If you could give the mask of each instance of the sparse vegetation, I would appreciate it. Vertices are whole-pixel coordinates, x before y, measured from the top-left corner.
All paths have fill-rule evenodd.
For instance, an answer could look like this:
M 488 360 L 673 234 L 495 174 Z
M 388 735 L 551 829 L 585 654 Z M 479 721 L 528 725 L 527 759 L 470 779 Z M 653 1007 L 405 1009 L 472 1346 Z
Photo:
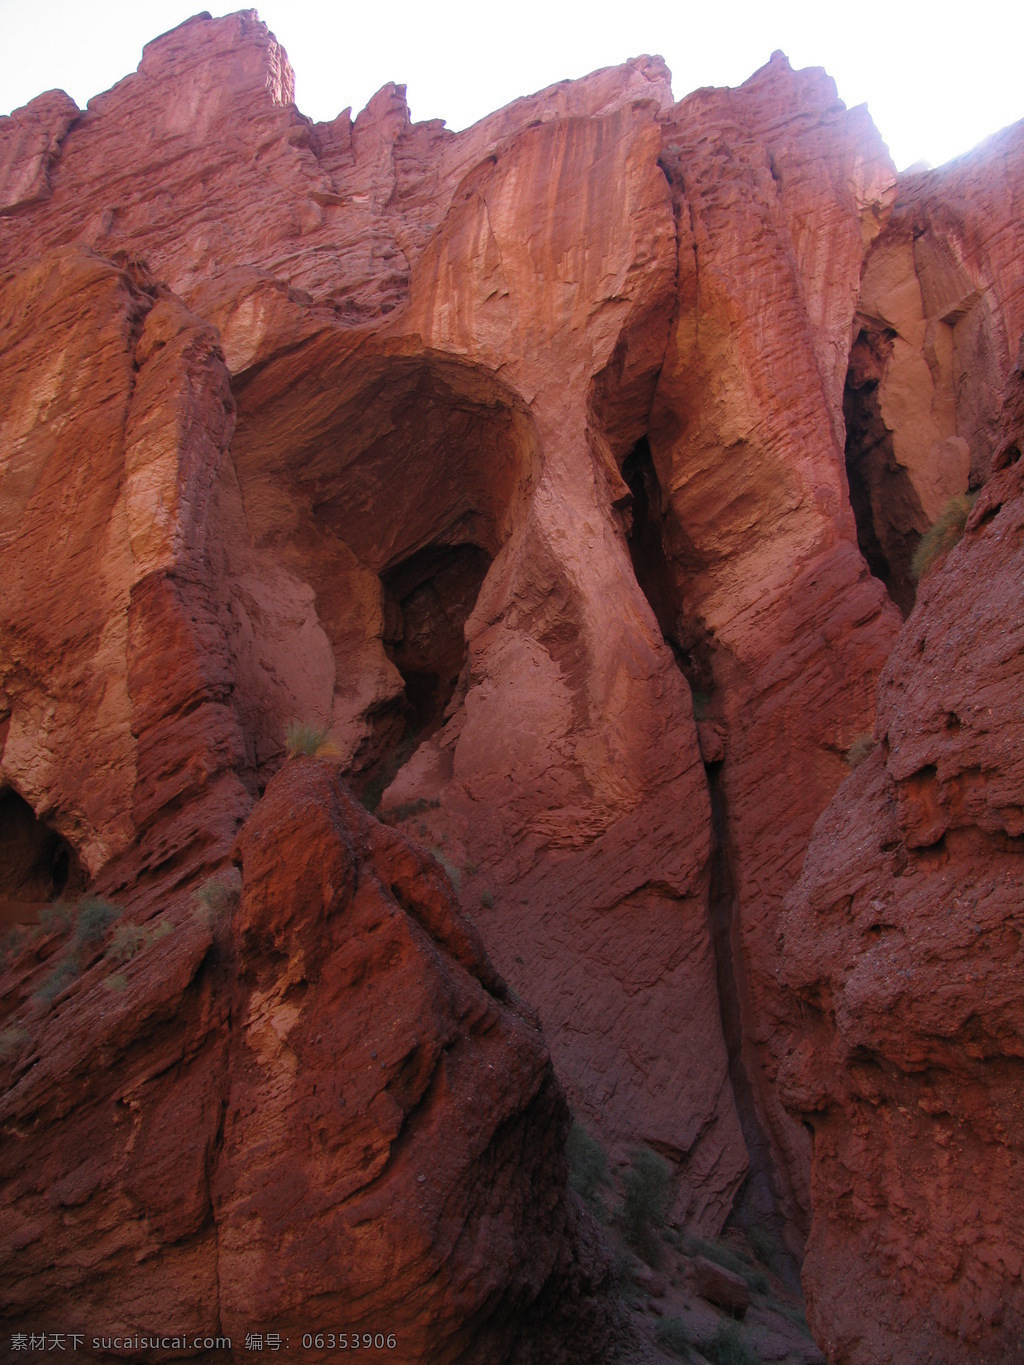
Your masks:
M 15 926 L 7 931 L 0 940 L 0 967 L 6 966 L 7 962 L 16 955 L 24 943 L 28 933 L 23 926 Z
M 689 1347 L 694 1344 L 693 1334 L 684 1320 L 678 1317 L 673 1316 L 662 1319 L 658 1326 L 656 1335 L 659 1343 L 684 1360 L 690 1359 Z
M 419 798 L 413 801 L 400 803 L 386 813 L 385 818 L 388 823 L 393 824 L 402 823 L 429 810 L 437 809 L 441 803 L 436 800 L 428 800 L 424 798 Z M 423 825 L 419 826 L 420 833 L 424 833 L 427 828 Z
M 487 909 L 493 909 L 495 902 L 494 894 L 488 889 L 484 889 L 480 895 L 480 903 L 482 908 Z
M 39 914 L 39 925 L 47 934 L 62 933 L 70 927 L 73 917 L 72 907 L 66 902 L 59 900 L 43 907 Z
M 75 938 L 80 944 L 94 946 L 101 942 L 120 913 L 119 908 L 102 898 L 88 897 L 82 899 L 79 903 L 75 929 Z
M 594 1213 L 603 1220 L 607 1217 L 600 1189 L 609 1183 L 606 1155 L 601 1145 L 577 1120 L 572 1126 L 567 1140 L 566 1153 L 569 1165 L 569 1183 L 589 1205 Z
M 851 770 L 859 766 L 870 754 L 876 746 L 873 735 L 866 732 L 856 736 L 846 752 L 846 760 Z
M 757 1357 L 751 1350 L 744 1339 L 741 1331 L 735 1322 L 721 1323 L 714 1335 L 697 1343 L 700 1351 L 712 1365 L 757 1365 Z
M 228 917 L 238 902 L 240 894 L 240 887 L 237 879 L 223 874 L 208 879 L 199 889 L 196 894 L 200 905 L 200 913 L 204 913 L 207 921 L 211 929 L 216 929 L 217 925 Z
M 648 1264 L 655 1265 L 660 1259 L 661 1248 L 658 1234 L 664 1225 L 668 1207 L 670 1170 L 668 1164 L 654 1152 L 646 1147 L 633 1150 L 631 1168 L 624 1181 L 624 1201 L 621 1214 L 623 1228 L 626 1238 Z
M 437 847 L 431 850 L 432 855 L 444 870 L 448 877 L 457 896 L 461 894 L 461 874 L 459 870 L 443 852 L 441 848 Z
M 77 957 L 69 954 L 62 959 L 48 976 L 34 996 L 35 1001 L 49 1005 L 81 974 L 81 963 Z
M 294 759 L 302 755 L 313 757 L 322 756 L 326 753 L 330 745 L 330 725 L 309 723 L 294 719 L 288 722 L 285 731 L 285 747 L 288 758 Z
M 12 1025 L 4 1028 L 0 1033 L 0 1060 L 7 1061 L 12 1061 L 22 1054 L 30 1040 L 29 1035 L 26 1029 L 17 1025 Z
M 968 492 L 956 495 L 948 501 L 934 524 L 923 536 L 910 563 L 910 575 L 916 584 L 925 576 L 934 564 L 942 559 L 962 538 L 968 517 L 978 494 Z
M 136 924 L 123 924 L 116 927 L 106 951 L 105 956 L 115 962 L 127 964 L 147 943 L 149 935 L 144 927 Z
M 776 1247 L 775 1242 L 768 1228 L 762 1223 L 757 1223 L 747 1230 L 748 1241 L 757 1259 L 770 1270 L 774 1270 L 776 1259 Z
M 728 1247 L 719 1242 L 709 1241 L 685 1235 L 681 1241 L 685 1250 L 691 1256 L 699 1255 L 718 1264 L 743 1278 L 754 1293 L 768 1293 L 770 1287 L 769 1282 L 763 1272 L 750 1265 Z
M 108 975 L 103 982 L 104 987 L 116 993 L 121 993 L 127 988 L 127 976 L 122 971 Z

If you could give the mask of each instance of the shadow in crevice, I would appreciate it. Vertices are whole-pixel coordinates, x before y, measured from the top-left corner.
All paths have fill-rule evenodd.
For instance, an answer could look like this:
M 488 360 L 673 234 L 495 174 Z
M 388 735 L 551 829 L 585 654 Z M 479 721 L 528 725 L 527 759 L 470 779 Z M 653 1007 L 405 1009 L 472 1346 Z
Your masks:
M 0 791 L 0 928 L 33 921 L 42 906 L 66 894 L 73 896 L 82 891 L 86 882 L 85 874 L 72 847 L 64 838 L 36 815 L 29 804 L 13 790 Z
M 380 720 L 381 747 L 371 765 L 359 775 L 356 784 L 365 803 L 373 810 L 386 788 L 419 745 L 442 727 L 462 677 L 467 653 L 464 629 L 493 557 L 476 544 L 428 546 L 381 573 L 385 614 L 384 643 L 387 655 L 402 676 L 404 693 Z
M 654 614 L 663 637 L 688 683 L 698 709 L 707 702 L 713 687 L 712 652 L 708 634 L 700 622 L 689 620 L 680 606 L 681 587 L 672 567 L 666 543 L 668 527 L 662 508 L 662 495 L 648 440 L 642 437 L 627 455 L 622 467 L 622 478 L 630 490 L 631 500 L 627 522 L 627 543 L 637 581 Z
M 750 1172 L 736 1200 L 729 1220 L 744 1228 L 768 1231 L 778 1251 L 778 1270 L 793 1286 L 799 1282 L 799 1264 L 786 1248 L 786 1224 L 773 1176 L 771 1146 L 760 1123 L 754 1089 L 744 1061 L 743 1013 L 741 1005 L 743 954 L 738 939 L 735 851 L 730 842 L 727 801 L 722 777 L 723 759 L 705 758 L 712 829 L 708 921 L 713 951 L 722 1033 L 726 1048 L 730 1083 L 750 1163 Z M 663 511 L 663 501 L 648 441 L 642 438 L 625 459 L 621 474 L 632 495 L 627 520 L 627 542 L 637 579 L 693 695 L 695 719 L 724 719 L 715 715 L 720 697 L 715 688 L 716 642 L 699 619 L 690 619 L 685 610 L 685 571 L 693 556 L 684 533 Z
M 881 581 L 905 620 L 913 607 L 916 594 L 909 566 L 921 536 L 917 528 L 921 515 L 920 504 L 907 475 L 895 459 L 892 435 L 881 414 L 878 387 L 889 363 L 896 335 L 891 329 L 863 324 L 851 350 L 843 401 L 846 436 L 845 458 L 851 504 L 857 528 L 858 546 L 872 574 Z

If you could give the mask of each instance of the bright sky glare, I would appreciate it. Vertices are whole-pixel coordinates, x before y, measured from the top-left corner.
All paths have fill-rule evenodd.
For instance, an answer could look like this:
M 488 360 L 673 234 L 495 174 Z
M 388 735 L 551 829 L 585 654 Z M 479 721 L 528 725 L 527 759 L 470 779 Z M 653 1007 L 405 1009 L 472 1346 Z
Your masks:
M 406 84 L 413 119 L 444 118 L 452 129 L 461 129 L 517 97 L 645 52 L 662 54 L 671 68 L 676 99 L 702 85 L 737 85 L 782 48 L 794 67 L 825 66 L 848 106 L 866 103 L 899 169 L 923 159 L 935 166 L 967 150 L 996 129 L 1024 117 L 1024 84 L 1019 77 L 1024 43 L 1024 7 L 1016 0 L 975 0 L 971 5 L 901 0 L 866 8 L 820 0 L 740 0 L 716 8 L 706 0 L 591 0 L 505 0 L 390 0 L 385 4 L 361 0 L 261 0 L 259 14 L 284 45 L 296 74 L 298 108 L 317 121 L 331 119 L 348 104 L 356 112 L 388 80 Z M 64 88 L 80 106 L 136 68 L 144 44 L 201 9 L 203 0 L 0 0 L 0 113 L 7 113 L 48 88 Z M 208 2 L 217 16 L 243 6 Z

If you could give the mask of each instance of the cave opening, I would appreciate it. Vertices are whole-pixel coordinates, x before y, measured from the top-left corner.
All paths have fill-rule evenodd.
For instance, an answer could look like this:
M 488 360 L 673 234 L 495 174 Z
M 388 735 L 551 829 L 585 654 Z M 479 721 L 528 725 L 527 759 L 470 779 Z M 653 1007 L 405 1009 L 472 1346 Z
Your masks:
M 381 575 L 385 599 L 385 652 L 401 673 L 405 685 L 404 734 L 422 741 L 443 725 L 445 712 L 454 695 L 466 659 L 465 626 L 493 558 L 477 544 L 451 546 L 431 546 L 408 557 Z
M 84 889 L 86 877 L 73 848 L 59 833 L 37 816 L 30 805 L 11 788 L 0 792 L 0 922 L 5 926 L 32 921 L 37 915 L 40 907 L 65 895 L 75 895 Z
M 913 608 L 916 594 L 909 567 L 921 535 L 915 528 L 917 501 L 906 474 L 895 460 L 892 436 L 882 416 L 878 388 L 891 356 L 896 335 L 892 329 L 865 324 L 861 326 L 851 351 L 843 398 L 843 410 L 846 429 L 845 459 L 850 499 L 856 525 L 859 548 L 873 576 L 879 579 L 905 619 Z

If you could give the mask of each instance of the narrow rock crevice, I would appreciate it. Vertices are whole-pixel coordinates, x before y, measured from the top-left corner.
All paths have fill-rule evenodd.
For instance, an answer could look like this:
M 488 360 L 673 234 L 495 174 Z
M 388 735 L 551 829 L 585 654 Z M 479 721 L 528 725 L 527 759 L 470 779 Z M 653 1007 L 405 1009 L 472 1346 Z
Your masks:
M 737 901 L 725 795 L 722 782 L 721 729 L 715 724 L 714 645 L 702 623 L 689 620 L 678 605 L 681 589 L 664 545 L 670 529 L 663 522 L 661 493 L 647 438 L 640 440 L 623 462 L 622 476 L 632 495 L 627 524 L 627 543 L 638 583 L 654 613 L 663 636 L 690 687 L 705 759 L 712 824 L 711 876 L 708 909 L 722 1031 L 728 1055 L 729 1079 L 751 1167 L 729 1218 L 743 1228 L 767 1234 L 778 1251 L 778 1271 L 795 1286 L 799 1281 L 799 1263 L 785 1251 L 786 1221 L 774 1183 L 770 1143 L 758 1119 L 754 1091 L 744 1063 L 740 994 L 741 954 L 733 939 Z M 705 730 L 713 731 L 718 741 L 717 755 L 713 757 Z
M 722 1029 L 728 1056 L 729 1077 L 750 1164 L 750 1171 L 733 1207 L 729 1220 L 747 1231 L 767 1234 L 776 1251 L 775 1270 L 796 1287 L 799 1283 L 800 1265 L 786 1250 L 785 1233 L 787 1222 L 774 1181 L 771 1144 L 759 1121 L 753 1087 L 743 1058 L 743 1035 L 739 977 L 743 970 L 741 953 L 733 941 L 737 903 L 732 851 L 729 836 L 728 809 L 722 782 L 722 762 L 706 764 L 712 823 L 711 879 L 708 902 Z
M 915 602 L 915 588 L 909 565 L 920 538 L 919 523 L 922 516 L 918 499 L 907 474 L 896 461 L 892 435 L 883 418 L 879 400 L 879 386 L 891 356 L 896 334 L 893 330 L 863 319 L 851 352 L 843 398 L 846 439 L 845 454 L 850 500 L 856 523 L 859 548 L 872 574 L 883 583 L 890 597 L 906 620 Z

